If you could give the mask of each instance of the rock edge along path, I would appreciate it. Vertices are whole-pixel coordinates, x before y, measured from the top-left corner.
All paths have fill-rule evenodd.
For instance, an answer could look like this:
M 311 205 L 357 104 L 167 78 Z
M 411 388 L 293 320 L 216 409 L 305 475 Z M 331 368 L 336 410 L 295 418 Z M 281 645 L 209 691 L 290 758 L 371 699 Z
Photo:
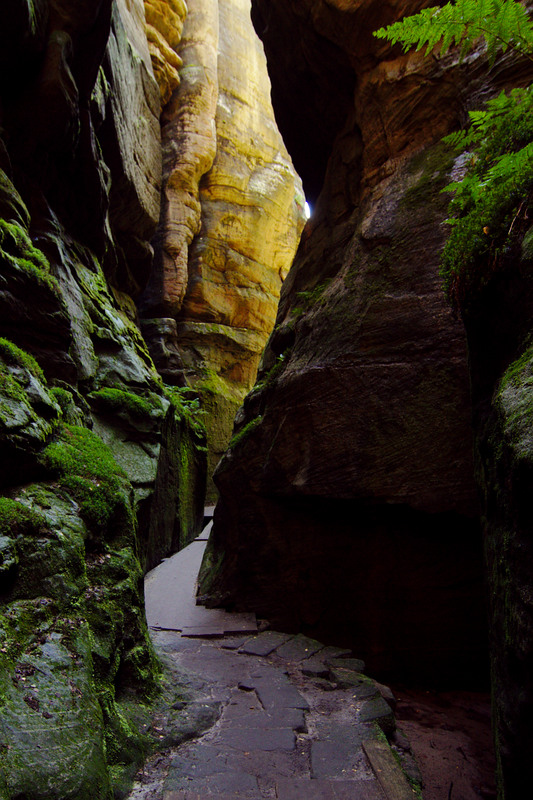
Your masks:
M 307 637 L 267 631 L 256 633 L 254 615 L 235 615 L 194 606 L 195 580 L 207 536 L 203 536 L 148 575 L 146 581 L 147 616 L 155 648 L 167 667 L 181 676 L 195 695 L 195 706 L 203 702 L 209 713 L 216 709 L 218 718 L 206 732 L 152 758 L 141 772 L 129 800 L 261 800 L 415 800 L 416 796 L 395 758 L 387 739 L 410 772 L 416 772 L 407 741 L 396 731 L 392 693 L 363 674 L 364 665 L 348 651 L 324 645 Z M 175 602 L 176 586 L 180 594 L 179 609 Z

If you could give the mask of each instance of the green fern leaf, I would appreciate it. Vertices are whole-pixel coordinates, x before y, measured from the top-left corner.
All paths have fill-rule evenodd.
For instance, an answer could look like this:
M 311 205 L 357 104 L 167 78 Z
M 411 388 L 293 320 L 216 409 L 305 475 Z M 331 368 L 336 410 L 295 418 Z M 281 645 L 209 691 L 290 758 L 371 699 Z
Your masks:
M 471 49 L 479 38 L 483 38 L 486 44 L 489 61 L 493 62 L 499 49 L 504 50 L 511 48 L 520 52 L 533 60 L 533 26 L 528 13 L 523 4 L 514 0 L 457 0 L 456 4 L 448 3 L 441 7 L 432 7 L 378 30 L 373 34 L 378 38 L 387 39 L 393 44 L 401 44 L 405 52 L 412 48 L 419 50 L 425 46 L 428 54 L 440 42 L 442 55 L 455 45 L 461 44 L 461 58 Z

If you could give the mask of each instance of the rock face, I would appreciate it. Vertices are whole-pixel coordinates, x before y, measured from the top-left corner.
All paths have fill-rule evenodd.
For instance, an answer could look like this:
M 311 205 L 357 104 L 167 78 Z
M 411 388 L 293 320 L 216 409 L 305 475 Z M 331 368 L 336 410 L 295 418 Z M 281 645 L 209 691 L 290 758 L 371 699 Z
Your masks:
M 176 382 L 183 381 L 183 372 L 200 393 L 207 415 L 210 468 L 214 468 L 229 441 L 235 413 L 255 379 L 260 355 L 273 326 L 280 288 L 296 249 L 302 222 L 303 194 L 275 122 L 269 98 L 270 89 L 264 54 L 250 22 L 250 0 L 191 0 L 178 53 L 183 63 L 180 85 L 163 111 L 163 199 L 160 225 L 155 239 L 156 255 L 152 276 L 140 306 L 151 350 L 161 374 L 173 375 Z M 183 363 L 176 362 L 175 351 L 180 351 Z
M 182 61 L 176 50 L 180 43 L 185 19 L 188 11 L 185 0 L 145 0 L 146 30 L 149 48 L 154 74 L 160 88 L 161 104 L 165 105 L 180 82 L 179 70 L 182 65 Z
M 151 240 L 159 219 L 161 177 L 160 92 L 152 71 L 142 0 L 67 3 L 60 0 L 40 0 L 34 4 L 5 2 L 0 15 L 0 548 L 0 798 L 122 798 L 149 745 L 132 720 L 136 696 L 150 697 L 155 691 L 158 666 L 151 650 L 144 617 L 143 572 L 196 535 L 202 522 L 205 484 L 205 433 L 194 415 L 199 402 L 176 388 L 163 385 L 140 334 L 134 301 L 148 280 L 152 255 Z
M 356 646 L 373 671 L 411 679 L 482 682 L 486 673 L 483 559 L 471 457 L 471 410 L 464 330 L 444 303 L 437 268 L 445 231 L 446 201 L 437 191 L 460 169 L 439 139 L 465 120 L 465 111 L 506 87 L 529 81 L 523 62 L 504 57 L 489 71 L 479 50 L 460 65 L 453 54 L 443 59 L 400 54 L 372 38 L 371 31 L 431 3 L 391 3 L 302 0 L 291 4 L 253 0 L 254 22 L 265 43 L 277 118 L 310 198 L 324 185 L 282 293 L 276 326 L 264 355 L 258 383 L 243 405 L 230 449 L 215 476 L 221 493 L 201 590 L 211 601 L 251 608 L 289 630 L 299 627 L 320 636 L 325 631 Z M 531 647 L 533 624 L 530 599 L 530 405 L 529 401 L 531 310 L 529 230 L 507 276 L 498 275 L 465 321 L 473 392 L 477 482 L 482 495 L 482 525 L 490 593 L 490 638 L 500 797 L 513 798 L 531 781 Z
M 488 582 L 490 593 L 490 630 L 493 713 L 498 772 L 499 796 L 508 799 L 519 796 L 525 783 L 532 776 L 531 757 L 533 742 L 530 722 L 533 705 L 532 667 L 533 663 L 533 605 L 531 597 L 532 552 L 531 499 L 533 488 L 533 462 L 531 416 L 531 376 L 532 372 L 531 331 L 532 325 L 531 252 L 522 246 L 531 234 L 531 199 L 523 217 L 515 227 L 519 232 L 500 269 L 464 314 L 468 340 L 473 390 L 476 472 L 481 491 Z
M 445 304 L 438 269 L 447 200 L 437 191 L 449 182 L 455 160 L 439 139 L 459 123 L 465 104 L 509 81 L 514 65 L 500 65 L 488 80 L 481 57 L 468 64 L 426 59 L 419 54 L 399 55 L 371 37 L 373 29 L 423 5 L 325 2 L 269 3 L 254 2 L 254 20 L 266 44 L 278 117 L 283 133 L 285 120 L 295 162 L 303 167 L 304 185 L 315 186 L 317 166 L 307 174 L 307 130 L 331 148 L 322 192 L 283 290 L 276 325 L 264 355 L 258 383 L 245 402 L 231 449 L 216 474 L 222 500 L 216 510 L 212 557 L 218 568 L 207 574 L 202 588 L 211 598 L 250 607 L 279 625 L 355 644 L 373 671 L 389 676 L 443 682 L 486 680 L 486 629 L 478 507 L 473 477 L 471 416 L 464 330 Z M 300 88 L 318 77 L 314 106 Z M 332 97 L 337 105 L 336 118 L 327 114 Z M 322 72 L 325 51 L 329 67 Z

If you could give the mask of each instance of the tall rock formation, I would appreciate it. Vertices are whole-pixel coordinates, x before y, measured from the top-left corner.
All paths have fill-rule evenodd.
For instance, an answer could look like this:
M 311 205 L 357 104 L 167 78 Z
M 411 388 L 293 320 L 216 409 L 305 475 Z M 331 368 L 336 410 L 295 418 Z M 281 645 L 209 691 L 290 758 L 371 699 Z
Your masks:
M 466 122 L 466 113 L 503 88 L 531 82 L 531 70 L 517 58 L 504 57 L 489 70 L 481 47 L 461 63 L 453 53 L 445 58 L 400 52 L 372 38 L 372 30 L 434 3 L 333 0 L 253 0 L 253 18 L 266 48 L 277 118 L 309 197 L 320 196 L 283 290 L 275 329 L 267 346 L 257 384 L 239 413 L 236 436 L 215 477 L 221 493 L 202 588 L 208 600 L 256 610 L 277 625 L 347 640 L 366 659 L 371 670 L 406 680 L 482 682 L 486 675 L 483 559 L 471 455 L 471 409 L 464 328 L 446 305 L 438 273 L 439 253 L 444 242 L 447 201 L 438 190 L 461 175 L 461 163 L 440 141 L 443 135 Z M 531 421 L 529 397 L 532 323 L 530 279 L 531 229 L 527 229 L 528 198 L 517 226 L 524 243 L 515 242 L 497 275 L 465 315 L 473 395 L 477 478 L 482 500 L 482 526 L 488 575 L 494 723 L 501 797 L 516 798 L 531 780 L 531 682 L 533 614 L 531 604 Z
M 79 0 L 5 0 L 0 15 L 0 798 L 95 800 L 125 796 L 134 773 L 150 747 L 149 737 L 138 730 L 136 699 L 156 696 L 158 668 L 145 627 L 142 573 L 195 537 L 203 520 L 206 472 L 206 433 L 193 383 L 203 382 L 211 429 L 220 407 L 227 416 L 211 436 L 220 436 L 211 450 L 222 449 L 230 433 L 233 414 L 254 377 L 260 351 L 273 324 L 279 288 L 296 247 L 302 202 L 301 189 L 273 119 L 264 55 L 249 20 L 249 3 L 238 0 Z M 155 368 L 143 338 L 137 308 L 140 297 L 151 316 L 142 326 L 160 370 Z
M 148 280 L 152 255 L 151 240 L 159 220 L 161 179 L 160 92 L 152 71 L 142 0 L 40 1 L 3 3 L 0 17 L 0 797 L 106 799 L 123 795 L 150 745 L 128 714 L 140 693 L 145 700 L 156 692 L 158 667 L 150 646 L 144 614 L 143 572 L 196 535 L 203 520 L 205 477 L 205 438 L 188 397 L 162 383 L 141 337 L 134 301 Z
M 382 17 L 373 3 L 357 3 L 342 11 L 333 3 L 303 1 L 292 4 L 254 2 L 255 21 L 265 41 L 281 123 L 290 116 L 282 94 L 292 90 L 291 129 L 295 162 L 305 166 L 304 125 L 314 132 L 325 118 L 325 131 L 311 136 L 331 145 L 324 186 L 283 289 L 276 325 L 263 358 L 258 384 L 245 401 L 233 445 L 216 474 L 221 497 L 216 514 L 213 548 L 218 569 L 206 578 L 202 592 L 253 609 L 276 625 L 354 644 L 373 671 L 385 676 L 436 681 L 483 680 L 486 656 L 481 543 L 473 471 L 468 377 L 463 327 L 446 305 L 438 273 L 438 260 L 445 233 L 446 198 L 437 191 L 449 182 L 454 157 L 438 140 L 458 123 L 461 93 L 466 89 L 465 71 L 411 54 L 398 57 L 371 35 Z M 299 86 L 312 85 L 319 84 L 313 107 Z M 333 96 L 337 107 L 335 120 L 326 114 Z M 309 178 L 312 190 L 319 170 L 315 164 Z
M 296 250 L 303 217 L 303 193 L 275 122 L 270 97 L 270 87 L 263 50 L 250 21 L 250 0 L 191 0 L 178 51 L 181 61 L 180 84 L 163 110 L 163 199 L 160 225 L 155 239 L 156 257 L 151 279 L 141 305 L 144 330 L 158 368 L 165 378 L 179 384 L 186 379 L 199 390 L 206 416 L 210 469 L 214 468 L 230 438 L 235 413 L 255 379 L 259 358 L 274 323 L 280 288 Z

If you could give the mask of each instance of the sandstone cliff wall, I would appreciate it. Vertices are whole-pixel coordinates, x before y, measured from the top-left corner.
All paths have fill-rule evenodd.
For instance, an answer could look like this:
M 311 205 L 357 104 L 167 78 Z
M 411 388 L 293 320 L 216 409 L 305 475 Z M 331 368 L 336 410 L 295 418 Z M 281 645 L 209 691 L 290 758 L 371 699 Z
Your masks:
M 178 383 L 185 379 L 199 390 L 206 416 L 211 473 L 228 444 L 236 411 L 255 380 L 260 355 L 274 323 L 281 282 L 288 271 L 297 246 L 303 219 L 303 192 L 276 125 L 270 99 L 270 86 L 262 47 L 250 22 L 250 0 L 191 0 L 178 51 L 182 63 L 180 84 L 163 110 L 163 199 L 160 225 L 155 240 L 156 256 L 150 282 L 141 304 L 144 330 L 160 373 Z
M 300 85 L 319 83 L 314 106 L 305 110 L 305 124 L 317 129 L 323 116 L 332 153 L 324 167 L 325 182 L 283 290 L 275 328 L 265 352 L 257 386 L 245 401 L 233 447 L 222 463 L 216 479 L 222 495 L 217 512 L 214 548 L 226 552 L 220 572 L 210 590 L 269 617 L 275 624 L 343 638 L 356 645 L 373 670 L 386 674 L 456 678 L 482 672 L 484 659 L 484 618 L 480 538 L 473 473 L 468 376 L 464 330 L 445 303 L 438 273 L 438 261 L 445 234 L 446 199 L 437 191 L 448 182 L 454 158 L 438 140 L 458 123 L 467 77 L 456 65 L 426 60 L 419 54 L 398 57 L 371 36 L 374 26 L 393 12 L 365 2 L 343 10 L 330 3 L 303 1 L 293 5 L 254 3 L 255 22 L 264 36 L 281 126 L 289 114 L 282 74 L 288 78 L 296 105 L 291 122 L 295 161 L 305 166 L 306 148 L 297 144 L 306 133 L 298 124 L 308 100 Z M 456 624 L 466 603 L 473 612 L 466 625 Z M 327 112 L 332 93 L 337 107 L 335 127 Z M 323 40 L 330 60 L 326 73 L 321 73 Z M 470 91 L 476 92 L 476 75 L 469 71 Z
M 437 267 L 445 235 L 446 199 L 437 193 L 461 167 L 439 139 L 466 120 L 466 113 L 503 88 L 530 82 L 528 66 L 514 57 L 501 59 L 489 70 L 481 49 L 460 63 L 454 53 L 442 58 L 403 54 L 372 38 L 372 30 L 433 3 L 313 0 L 288 3 L 253 0 L 253 17 L 266 49 L 278 122 L 309 197 L 319 198 L 282 293 L 276 325 L 265 352 L 257 384 L 238 415 L 237 434 L 215 477 L 221 493 L 202 589 L 212 600 L 254 608 L 280 626 L 327 632 L 354 645 L 373 669 L 392 676 L 444 682 L 486 679 L 484 579 L 489 585 L 494 718 L 501 797 L 514 797 L 530 779 L 531 740 L 526 728 L 531 712 L 531 608 L 529 603 L 530 549 L 529 516 L 530 420 L 526 389 L 530 367 L 531 316 L 528 237 L 510 252 L 504 269 L 465 317 L 468 345 L 462 324 L 445 305 Z M 488 572 L 485 577 L 472 462 L 470 379 L 473 385 L 477 483 L 481 492 L 483 541 Z
M 124 797 L 136 768 L 153 744 L 134 724 L 136 696 L 152 697 L 158 670 L 148 639 L 143 608 L 142 573 L 195 536 L 202 524 L 207 461 L 205 430 L 194 385 L 198 384 L 206 406 L 212 465 L 228 441 L 235 411 L 254 379 L 260 352 L 273 325 L 279 288 L 296 247 L 303 204 L 301 188 L 273 119 L 264 55 L 251 26 L 249 3 L 242 0 L 103 0 L 73 3 L 64 0 L 6 1 L 0 11 L 0 631 L 0 798 Z M 157 363 L 157 372 L 141 332 L 137 305 L 142 299 L 143 330 Z
M 205 481 L 205 436 L 186 397 L 163 385 L 140 334 L 134 300 L 147 283 L 153 251 L 150 243 L 159 219 L 161 179 L 160 91 L 153 74 L 142 0 L 71 2 L 41 0 L 33 4 L 5 2 L 0 10 L 0 634 L 0 797 L 108 798 L 122 796 L 151 744 L 129 717 L 122 700 L 153 696 L 158 671 L 144 621 L 143 572 L 195 536 L 202 522 Z

